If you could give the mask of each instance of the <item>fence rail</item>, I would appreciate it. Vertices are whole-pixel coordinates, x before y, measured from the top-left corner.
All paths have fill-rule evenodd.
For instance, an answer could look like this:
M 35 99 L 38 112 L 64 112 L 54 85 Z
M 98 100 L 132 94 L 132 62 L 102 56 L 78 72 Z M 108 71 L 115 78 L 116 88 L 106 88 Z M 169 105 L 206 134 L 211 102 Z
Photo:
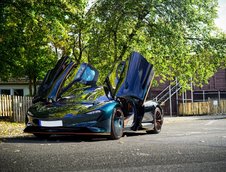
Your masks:
M 198 115 L 213 114 L 226 113 L 226 100 L 209 100 L 211 101 L 203 102 L 193 102 L 183 103 L 179 103 L 179 114 L 182 115 Z
M 28 109 L 32 104 L 32 97 L 15 96 L 5 95 L 0 95 L 0 117 L 6 118 L 10 118 L 12 121 L 17 122 L 24 122 L 25 118 L 25 115 Z

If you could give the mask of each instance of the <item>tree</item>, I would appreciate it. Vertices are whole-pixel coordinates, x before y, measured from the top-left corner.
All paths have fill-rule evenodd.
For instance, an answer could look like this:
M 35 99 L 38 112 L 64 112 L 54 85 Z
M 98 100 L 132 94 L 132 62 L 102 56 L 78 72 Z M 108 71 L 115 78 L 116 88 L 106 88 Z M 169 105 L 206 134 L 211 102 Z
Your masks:
M 0 61 L 2 65 L 0 69 L 0 77 L 6 79 L 13 76 L 20 76 L 27 75 L 34 87 L 37 79 L 42 78 L 43 74 L 53 65 L 59 56 L 70 55 L 78 66 L 82 61 L 87 61 L 96 67 L 100 72 L 100 82 L 102 82 L 110 70 L 117 61 L 127 58 L 132 51 L 137 51 L 144 55 L 155 67 L 156 75 L 161 77 L 163 81 L 168 80 L 173 80 L 176 76 L 185 89 L 192 77 L 193 84 L 197 85 L 202 84 L 220 67 L 225 67 L 225 34 L 221 34 L 215 29 L 214 20 L 217 15 L 217 0 L 208 0 L 204 1 L 200 0 L 193 1 L 187 0 L 170 0 L 166 1 L 158 0 L 100 0 L 94 1 L 92 6 L 89 0 L 79 0 L 70 2 L 63 0 L 48 1 L 26 0 L 5 0 L 0 3 L 1 7 L 0 15 L 1 19 L 0 28 L 0 52 L 1 56 Z
M 91 35 L 89 52 L 92 53 L 92 63 L 105 70 L 108 66 L 119 60 L 126 58 L 131 51 L 135 50 L 140 52 L 146 56 L 150 62 L 154 64 L 157 75 L 161 76 L 163 80 L 172 80 L 177 77 L 182 85 L 187 89 L 187 84 L 192 78 L 195 85 L 203 84 L 216 70 L 219 66 L 217 62 L 219 54 L 212 52 L 222 49 L 222 56 L 225 56 L 225 46 L 220 42 L 214 42 L 218 45 L 213 46 L 213 40 L 216 40 L 214 35 L 215 29 L 214 20 L 217 15 L 217 0 L 198 1 L 176 0 L 165 1 L 159 0 L 138 0 L 140 1 L 124 0 L 121 1 L 115 0 L 110 1 L 106 0 L 96 2 L 96 8 L 92 10 L 95 12 L 95 18 Z M 99 60 L 101 56 L 101 65 L 99 65 Z
M 33 84 L 34 95 L 36 91 L 36 81 L 43 78 L 43 73 L 52 68 L 58 57 L 58 55 L 61 51 L 61 56 L 70 55 L 70 44 L 67 43 L 69 36 L 70 28 L 73 22 L 71 19 L 69 22 L 67 16 L 75 15 L 77 8 L 76 3 L 71 4 L 63 0 L 53 1 L 43 1 L 40 3 L 36 0 L 30 0 L 26 1 L 22 0 L 15 1 L 11 0 L 1 2 L 1 24 L 0 41 L 1 45 L 0 52 L 2 56 L 0 60 L 3 67 L 0 69 L 2 72 L 0 77 L 6 79 L 13 77 L 28 76 L 30 85 L 30 95 L 32 95 L 32 86 Z

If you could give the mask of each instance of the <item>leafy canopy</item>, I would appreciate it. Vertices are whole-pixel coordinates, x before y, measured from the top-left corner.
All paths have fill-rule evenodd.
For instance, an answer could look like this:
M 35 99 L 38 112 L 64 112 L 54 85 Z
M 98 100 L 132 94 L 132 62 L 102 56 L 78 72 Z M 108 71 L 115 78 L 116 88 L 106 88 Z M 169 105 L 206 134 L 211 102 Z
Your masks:
M 180 83 L 186 88 L 192 77 L 194 84 L 199 85 L 205 83 L 216 71 L 221 66 L 225 66 L 224 60 L 225 58 L 225 37 L 220 36 L 216 31 L 214 20 L 217 16 L 217 0 L 209 0 L 205 1 L 199 0 L 194 1 L 182 0 L 171 0 L 167 1 L 157 0 L 138 0 L 140 1 L 124 0 L 120 1 L 116 0 L 109 1 L 107 0 L 97 1 L 94 11 L 96 17 L 93 23 L 94 26 L 92 32 L 90 53 L 93 52 L 92 62 L 104 70 L 113 64 L 117 61 L 127 57 L 131 51 L 135 50 L 142 53 L 150 62 L 154 64 L 157 76 L 161 76 L 162 80 L 173 80 L 176 76 Z M 99 57 L 105 57 L 101 64 L 99 62 Z
M 1 2 L 0 45 L 1 78 L 7 78 L 15 75 L 20 76 L 27 75 L 33 81 L 38 78 L 42 78 L 45 72 L 52 67 L 58 56 L 70 55 L 77 64 L 86 61 L 95 66 L 100 72 L 100 81 L 102 82 L 113 65 L 117 62 L 128 57 L 132 51 L 137 51 L 144 55 L 155 67 L 156 75 L 161 77 L 163 81 L 168 80 L 173 80 L 176 76 L 183 87 L 186 88 L 191 79 L 196 86 L 205 83 L 214 73 L 219 67 L 226 68 L 226 63 L 225 56 L 226 52 L 225 47 L 225 35 L 216 30 L 214 20 L 217 16 L 217 0 L 170 0 L 166 1 L 160 0 L 99 0 L 95 1 L 81 0 L 74 1 L 56 0 L 45 0 L 41 1 L 33 0 L 10 0 Z

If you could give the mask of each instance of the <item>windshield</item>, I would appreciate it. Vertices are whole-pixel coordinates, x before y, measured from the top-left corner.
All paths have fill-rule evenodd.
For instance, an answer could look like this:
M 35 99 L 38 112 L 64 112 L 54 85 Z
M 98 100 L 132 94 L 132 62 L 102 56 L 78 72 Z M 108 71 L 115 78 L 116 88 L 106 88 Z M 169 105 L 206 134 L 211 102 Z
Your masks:
M 78 90 L 83 90 L 84 88 L 95 87 L 98 78 L 98 74 L 97 70 L 92 67 L 91 65 L 84 63 L 80 65 L 79 70 L 78 68 L 74 68 L 67 77 L 63 83 L 63 84 L 60 95 L 61 97 L 77 94 Z
M 81 80 L 84 82 L 88 81 L 92 81 L 94 79 L 95 75 L 95 72 L 96 71 L 92 70 L 88 65 L 82 75 Z

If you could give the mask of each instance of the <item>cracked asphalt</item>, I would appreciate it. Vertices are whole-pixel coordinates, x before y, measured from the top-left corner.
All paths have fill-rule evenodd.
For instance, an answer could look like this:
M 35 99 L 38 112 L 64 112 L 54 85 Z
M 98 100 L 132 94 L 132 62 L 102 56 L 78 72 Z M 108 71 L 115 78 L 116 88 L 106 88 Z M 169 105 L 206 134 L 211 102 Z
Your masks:
M 213 116 L 189 117 L 166 117 L 164 123 L 161 134 L 146 134 L 141 132 L 134 134 L 127 134 L 119 140 L 108 140 L 101 137 L 97 138 L 68 136 L 54 136 L 46 140 L 38 139 L 31 135 L 16 137 L 12 137 L 0 138 L 0 171 L 89 171 L 164 171 L 183 171 L 187 172 L 194 171 L 212 171 L 216 172 L 221 171 L 225 171 L 226 167 L 226 115 L 217 115 Z

